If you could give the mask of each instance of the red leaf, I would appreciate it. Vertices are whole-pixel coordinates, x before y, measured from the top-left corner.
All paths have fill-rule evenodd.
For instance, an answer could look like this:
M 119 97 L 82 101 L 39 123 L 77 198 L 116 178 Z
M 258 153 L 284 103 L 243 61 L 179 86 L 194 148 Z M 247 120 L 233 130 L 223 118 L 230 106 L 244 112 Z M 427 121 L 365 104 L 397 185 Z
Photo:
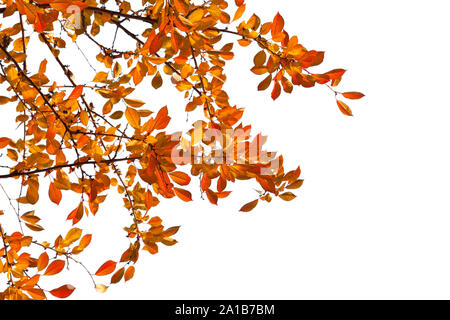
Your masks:
M 64 285 L 60 287 L 52 290 L 49 292 L 55 297 L 63 299 L 68 297 L 72 294 L 75 289 L 76 288 L 71 285 Z
M 117 263 L 113 261 L 110 260 L 106 262 L 97 270 L 98 271 L 94 274 L 97 276 L 104 276 L 110 274 L 115 270 Z
M 55 260 L 48 266 L 44 274 L 44 275 L 49 276 L 54 275 L 60 273 L 63 269 L 65 265 L 65 261 L 61 260 Z

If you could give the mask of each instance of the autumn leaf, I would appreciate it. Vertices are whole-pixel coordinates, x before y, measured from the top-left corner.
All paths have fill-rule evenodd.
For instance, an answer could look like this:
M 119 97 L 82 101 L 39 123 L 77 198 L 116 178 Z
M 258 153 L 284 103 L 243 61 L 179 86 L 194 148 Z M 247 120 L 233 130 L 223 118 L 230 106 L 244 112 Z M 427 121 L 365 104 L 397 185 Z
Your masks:
M 133 99 L 127 99 L 125 98 L 124 100 L 127 104 L 131 106 L 131 107 L 138 108 L 144 105 L 146 103 L 144 102 L 139 100 Z
M 140 116 L 138 112 L 135 109 L 127 107 L 125 113 L 126 119 L 127 117 L 128 122 L 132 127 L 136 129 L 140 129 Z
M 273 38 L 274 37 L 280 33 L 281 33 L 284 28 L 284 25 L 285 23 L 283 18 L 278 12 L 272 23 L 272 27 L 271 29 Z
M 177 196 L 182 200 L 186 202 L 192 201 L 192 196 L 190 192 L 186 190 L 178 188 L 174 188 L 174 190 Z
M 353 116 L 353 115 L 352 111 L 348 105 L 343 102 L 339 100 L 337 100 L 337 103 L 340 110 L 343 114 L 349 116 Z
M 97 284 L 95 287 L 96 291 L 99 293 L 105 293 L 107 291 L 108 287 L 105 285 L 101 284 Z
M 208 199 L 212 204 L 217 205 L 218 201 L 218 197 L 215 192 L 214 192 L 210 189 L 206 189 L 206 194 L 208 198 Z
M 126 270 L 125 275 L 125 280 L 126 282 L 132 279 L 134 275 L 135 271 L 135 267 L 133 266 L 131 266 Z
M 5 147 L 8 146 L 11 141 L 11 139 L 3 137 L 1 138 L 0 139 L 0 149 Z
M 232 20 L 233 21 L 235 21 L 241 18 L 245 11 L 246 7 L 246 5 L 245 4 L 241 4 L 237 10 Z
M 286 192 L 282 194 L 281 193 L 280 198 L 286 201 L 291 201 L 297 197 L 292 193 L 290 192 Z
M 363 98 L 365 95 L 361 93 L 357 92 L 346 92 L 341 94 L 347 99 L 351 99 L 355 100 Z
M 180 172 L 173 172 L 169 174 L 169 175 L 174 182 L 180 185 L 184 186 L 189 184 L 191 180 L 191 179 L 186 173 Z
M 75 87 L 71 93 L 68 98 L 68 100 L 75 100 L 82 96 L 84 86 L 78 85 L 80 86 Z
M 117 283 L 121 281 L 124 275 L 125 271 L 125 270 L 123 267 L 117 271 L 116 272 L 112 277 L 111 280 L 111 284 L 113 284 Z
M 281 92 L 281 87 L 279 83 L 280 82 L 275 82 L 271 97 L 272 97 L 273 100 L 275 100 L 280 96 Z
M 49 292 L 55 297 L 63 299 L 68 297 L 72 294 L 75 289 L 76 288 L 71 285 L 64 285 L 60 287 L 52 290 Z
M 0 96 L 0 105 L 2 105 L 6 104 L 10 102 L 10 99 L 4 96 Z
M 48 266 L 49 260 L 48 254 L 45 252 L 43 252 L 39 257 L 37 263 L 37 267 L 38 271 L 42 271 L 43 270 Z
M 254 209 L 257 205 L 258 203 L 258 199 L 255 200 L 244 205 L 240 210 L 242 212 L 249 212 Z
M 44 273 L 44 275 L 49 276 L 55 275 L 61 272 L 63 269 L 65 265 L 65 261 L 63 260 L 55 260 L 49 265 Z
M 60 190 L 57 188 L 53 182 L 51 182 L 49 188 L 49 197 L 51 201 L 59 205 L 60 202 L 62 198 L 62 194 Z
M 0 252 L 0 271 L 8 278 L 0 299 L 44 300 L 47 293 L 59 298 L 68 298 L 75 288 L 69 284 L 52 290 L 40 279 L 60 274 L 71 261 L 90 276 L 110 276 L 111 285 L 134 278 L 136 264 L 143 253 L 156 255 L 161 245 L 174 246 L 179 226 L 167 227 L 158 214 L 162 200 L 193 201 L 191 192 L 180 187 L 189 185 L 194 177 L 199 178 L 201 195 L 214 205 L 231 194 L 233 185 L 249 180 L 255 183 L 259 197 L 243 206 L 241 212 L 251 212 L 261 200 L 270 203 L 276 197 L 289 202 L 297 196 L 289 191 L 303 186 L 300 168 L 290 171 L 284 168 L 284 157 L 265 148 L 266 137 L 254 133 L 244 114 L 244 107 L 235 104 L 229 83 L 234 78 L 228 71 L 250 69 L 250 76 L 239 80 L 256 82 L 258 91 L 269 91 L 273 101 L 297 88 L 325 87 L 332 96 L 356 100 L 365 96 L 357 91 L 343 92 L 337 89 L 346 71 L 340 67 L 322 74 L 312 70 L 324 62 L 324 51 L 307 50 L 293 30 L 287 30 L 284 18 L 278 12 L 272 21 L 266 22 L 254 12 L 242 21 L 247 8 L 244 0 L 234 0 L 236 7 L 223 0 L 205 1 L 199 6 L 188 0 L 117 1 L 118 6 L 104 6 L 107 1 L 49 0 L 13 0 L 0 4 L 0 81 L 5 89 L 0 98 L 0 109 L 17 130 L 8 131 L 0 140 L 4 158 L 1 178 L 5 191 L 21 189 L 17 203 L 31 208 L 17 217 L 23 225 L 19 232 L 14 224 L 3 222 L 0 229 L 4 250 Z M 92 241 L 91 216 L 104 212 L 110 202 L 123 204 L 124 211 L 114 208 L 118 214 L 124 214 L 124 230 L 129 243 L 119 252 L 120 262 L 108 260 L 94 274 L 84 262 L 82 254 Z M 63 189 L 74 204 L 66 219 L 73 225 L 80 223 L 79 228 L 52 230 L 46 210 L 39 207 L 48 230 L 39 225 L 41 220 L 33 209 L 48 190 L 48 199 L 59 206 Z M 159 91 L 164 86 L 171 87 L 187 101 L 179 108 L 158 107 L 152 98 L 154 94 L 169 98 Z M 342 113 L 352 116 L 352 111 L 344 102 L 336 100 Z M 104 42 L 110 30 L 119 32 L 110 45 Z M 101 237 L 100 244 L 114 244 L 114 234 L 107 234 L 110 238 Z M 105 292 L 109 286 L 95 283 L 97 292 Z M 39 59 L 39 45 L 44 47 L 48 56 Z M 234 67 L 229 63 L 239 55 L 245 57 Z M 178 129 L 168 128 L 173 116 L 177 117 L 173 123 Z M 89 69 L 95 70 L 93 77 L 83 73 Z M 0 215 L 7 214 L 7 208 L 2 208 Z M 258 46 L 257 52 L 245 51 Z M 82 47 L 78 40 L 84 34 Z M 191 114 L 182 116 L 183 110 Z M 179 212 L 184 207 L 180 201 Z M 41 232 L 39 239 L 34 232 Z
M 104 276 L 110 274 L 115 270 L 117 263 L 113 261 L 110 260 L 106 262 L 97 270 L 98 271 L 94 274 L 97 276 Z

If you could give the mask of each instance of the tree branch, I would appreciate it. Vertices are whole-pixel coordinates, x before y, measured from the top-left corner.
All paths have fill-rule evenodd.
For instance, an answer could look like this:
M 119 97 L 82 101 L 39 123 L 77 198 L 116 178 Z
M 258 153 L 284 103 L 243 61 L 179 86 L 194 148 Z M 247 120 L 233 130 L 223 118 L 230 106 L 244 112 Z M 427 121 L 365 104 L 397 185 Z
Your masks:
M 16 171 L 9 174 L 0 175 L 0 179 L 2 179 L 21 176 L 28 175 L 45 172 L 49 172 L 57 169 L 77 167 L 90 164 L 96 165 L 101 164 L 108 164 L 127 161 L 132 161 L 140 159 L 140 157 L 129 157 L 131 158 L 108 159 L 109 160 L 95 161 L 76 162 L 68 164 L 59 165 L 47 168 L 28 171 Z

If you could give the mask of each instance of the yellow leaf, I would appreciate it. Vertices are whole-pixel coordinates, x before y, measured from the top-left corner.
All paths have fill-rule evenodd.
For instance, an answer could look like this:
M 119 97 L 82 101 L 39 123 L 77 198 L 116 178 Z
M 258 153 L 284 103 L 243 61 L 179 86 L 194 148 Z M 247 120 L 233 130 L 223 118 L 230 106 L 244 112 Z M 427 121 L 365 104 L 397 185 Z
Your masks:
M 138 108 L 144 105 L 146 103 L 140 100 L 132 99 L 124 99 L 125 102 L 132 107 L 137 108 Z
M 107 291 L 108 287 L 102 284 L 97 284 L 95 287 L 97 292 L 100 293 L 105 293 Z
M 100 72 L 98 73 L 97 73 L 93 80 L 93 82 L 103 82 L 107 80 L 108 74 L 109 73 L 104 72 Z
M 64 239 L 64 245 L 68 246 L 79 239 L 80 238 L 82 234 L 82 230 L 78 228 L 72 228 L 67 234 L 65 238 Z

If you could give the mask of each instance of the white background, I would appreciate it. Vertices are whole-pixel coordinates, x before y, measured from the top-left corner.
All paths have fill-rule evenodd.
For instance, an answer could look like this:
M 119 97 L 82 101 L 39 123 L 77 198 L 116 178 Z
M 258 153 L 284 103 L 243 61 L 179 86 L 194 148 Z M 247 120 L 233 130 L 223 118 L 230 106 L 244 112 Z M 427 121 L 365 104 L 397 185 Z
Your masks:
M 196 201 L 186 204 L 178 200 L 164 201 L 152 213 L 163 217 L 167 226 L 182 225 L 176 238 L 180 243 L 173 247 L 163 247 L 155 257 L 142 252 L 135 277 L 130 283 L 112 286 L 103 296 L 93 290 L 88 276 L 74 264 L 64 279 L 78 287 L 71 298 L 82 299 L 369 299 L 450 298 L 450 150 L 450 109 L 448 89 L 450 46 L 448 39 L 449 1 L 398 1 L 323 0 L 319 1 L 265 0 L 247 0 L 247 17 L 255 12 L 265 21 L 270 21 L 278 10 L 285 19 L 289 34 L 297 34 L 306 48 L 326 51 L 325 63 L 317 69 L 323 71 L 341 67 L 348 70 L 341 84 L 341 90 L 365 92 L 367 98 L 350 103 L 356 117 L 345 117 L 338 110 L 332 93 L 325 88 L 303 89 L 296 87 L 290 96 L 284 94 L 274 103 L 267 92 L 259 93 L 255 88 L 262 78 L 251 74 L 252 58 L 257 48 L 236 50 L 236 60 L 228 65 L 228 90 L 232 102 L 246 108 L 244 121 L 270 137 L 268 146 L 284 154 L 288 170 L 300 164 L 305 183 L 294 202 L 275 201 L 261 205 L 249 214 L 238 213 L 240 206 L 256 197 L 251 184 L 232 187 L 237 191 L 215 208 L 195 195 Z M 107 259 L 117 260 L 127 245 L 120 227 L 130 222 L 118 199 L 108 202 L 93 219 L 82 222 L 88 231 L 99 230 L 91 246 L 82 257 L 94 272 Z M 184 99 L 168 84 L 167 91 L 144 90 L 150 108 L 154 111 L 167 104 L 173 118 L 181 118 L 178 123 L 185 124 Z M 37 211 L 47 227 L 59 219 L 65 233 L 71 226 L 62 221 L 75 206 L 75 202 L 63 201 L 60 207 L 49 203 L 45 194 Z M 11 124 L 4 122 L 1 137 L 9 134 L 3 130 Z M 191 190 L 198 190 L 197 181 L 193 180 Z M 7 211 L 7 202 L 2 198 L 1 206 Z

